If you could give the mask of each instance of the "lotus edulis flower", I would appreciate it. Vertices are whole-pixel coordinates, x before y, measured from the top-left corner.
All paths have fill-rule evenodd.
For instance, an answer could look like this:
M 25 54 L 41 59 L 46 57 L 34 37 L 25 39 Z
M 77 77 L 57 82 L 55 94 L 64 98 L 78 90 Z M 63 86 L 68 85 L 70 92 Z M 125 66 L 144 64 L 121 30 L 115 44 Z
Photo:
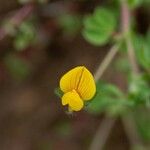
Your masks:
M 62 100 L 62 104 L 63 106 L 67 105 L 69 111 L 80 111 L 84 106 L 84 102 L 87 101 L 91 100 L 94 96 L 96 92 L 96 87 L 95 82 L 93 76 L 87 68 L 83 66 L 79 66 L 72 69 L 65 74 L 64 74 L 60 80 L 60 88 L 63 93 L 64 93 L 61 99 Z

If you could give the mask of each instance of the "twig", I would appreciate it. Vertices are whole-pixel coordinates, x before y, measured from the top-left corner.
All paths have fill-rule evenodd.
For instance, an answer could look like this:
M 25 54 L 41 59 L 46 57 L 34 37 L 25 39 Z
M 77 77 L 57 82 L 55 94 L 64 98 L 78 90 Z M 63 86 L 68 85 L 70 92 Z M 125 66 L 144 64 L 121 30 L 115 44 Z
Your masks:
M 97 81 L 101 78 L 101 77 L 111 62 L 114 57 L 117 53 L 119 49 L 119 45 L 117 44 L 115 44 L 109 51 L 102 62 L 99 66 L 94 76 L 96 82 Z
M 115 123 L 116 119 L 114 118 L 110 118 L 106 116 L 102 121 L 102 122 L 97 130 L 92 142 L 90 146 L 89 150 L 103 150 L 103 148 L 106 142 L 111 130 Z
M 27 18 L 32 12 L 34 8 L 35 7 L 31 4 L 27 4 L 29 5 L 26 5 L 20 9 L 15 12 L 17 13 L 13 14 L 15 15 L 11 17 L 9 21 L 14 27 L 18 27 L 25 18 L 26 20 L 26 16 Z M 3 40 L 8 34 L 8 33 L 4 27 L 1 27 L 0 30 L 0 40 Z
M 130 12 L 128 6 L 126 2 L 126 0 L 121 0 L 121 17 L 122 15 L 121 19 L 122 19 L 121 21 L 122 33 L 124 36 L 127 47 L 127 51 L 129 60 L 132 70 L 133 74 L 138 74 L 139 70 L 136 60 L 136 59 L 134 51 L 133 45 L 131 41 L 130 32 L 129 34 L 130 30 Z
M 130 12 L 128 6 L 126 2 L 126 0 L 122 0 L 121 3 L 122 22 L 122 34 L 124 35 L 127 47 L 128 57 L 131 67 L 132 71 L 131 69 L 133 75 L 138 75 L 139 71 L 138 65 L 137 64 L 134 50 L 133 45 L 131 41 L 131 38 L 129 33 L 130 31 Z M 130 140 L 130 145 L 133 147 L 137 145 L 144 147 L 142 140 L 139 136 L 137 131 L 135 123 L 132 117 L 128 115 L 129 116 L 122 116 L 122 121 L 126 132 L 129 140 Z

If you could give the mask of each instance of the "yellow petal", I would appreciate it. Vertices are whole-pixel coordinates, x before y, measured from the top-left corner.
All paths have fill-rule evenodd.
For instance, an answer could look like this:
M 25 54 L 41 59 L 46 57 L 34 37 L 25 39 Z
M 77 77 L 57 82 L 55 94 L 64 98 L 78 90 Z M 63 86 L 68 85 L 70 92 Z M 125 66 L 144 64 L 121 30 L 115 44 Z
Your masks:
M 65 93 L 62 98 L 62 105 L 67 105 L 68 104 L 70 109 L 74 111 L 78 111 L 82 109 L 83 107 L 83 102 L 79 95 L 78 94 L 74 89 L 73 91 Z
M 77 92 L 78 92 L 83 100 L 89 100 L 95 95 L 96 91 L 96 87 L 95 82 L 93 76 L 89 71 L 89 70 L 84 67 L 84 70 L 83 70 L 79 85 L 78 86 Z
M 72 89 L 76 90 L 78 85 L 80 81 L 80 79 L 82 75 L 83 66 L 78 66 L 80 67 L 77 67 L 69 71 L 64 75 L 62 77 L 60 81 L 60 88 L 64 93 L 74 90 Z
M 60 86 L 61 90 L 65 93 L 73 90 L 76 90 L 77 92 L 83 100 L 89 100 L 95 95 L 96 89 L 96 88 L 93 76 L 92 75 L 84 66 L 81 66 L 77 67 L 73 69 L 68 72 L 61 78 L 60 82 Z

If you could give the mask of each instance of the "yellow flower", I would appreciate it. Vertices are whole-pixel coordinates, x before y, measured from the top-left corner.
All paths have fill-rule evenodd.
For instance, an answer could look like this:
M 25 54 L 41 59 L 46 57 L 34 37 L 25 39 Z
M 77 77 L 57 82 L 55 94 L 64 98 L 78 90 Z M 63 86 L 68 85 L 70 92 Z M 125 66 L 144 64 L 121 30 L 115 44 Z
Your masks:
M 64 95 L 62 97 L 62 105 L 68 105 L 69 109 L 69 110 L 74 111 L 78 111 L 82 109 L 84 105 L 84 101 L 86 101 L 90 100 L 94 96 L 96 91 L 96 87 L 93 76 L 87 68 L 83 66 L 79 66 L 69 71 L 64 75 L 62 77 L 60 81 L 60 88 L 64 93 Z

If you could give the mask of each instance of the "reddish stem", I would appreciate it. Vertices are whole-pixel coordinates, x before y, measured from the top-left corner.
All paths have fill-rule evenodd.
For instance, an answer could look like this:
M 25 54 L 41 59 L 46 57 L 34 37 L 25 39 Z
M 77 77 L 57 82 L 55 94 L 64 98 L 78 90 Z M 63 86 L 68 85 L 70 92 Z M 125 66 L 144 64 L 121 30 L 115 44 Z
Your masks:
M 130 15 L 131 17 L 130 11 L 126 2 L 126 0 L 122 0 L 121 3 L 121 27 L 122 33 L 124 36 L 126 42 L 127 48 L 128 56 L 130 63 L 133 75 L 134 74 L 138 74 L 139 70 L 136 60 L 136 58 L 133 43 L 132 45 L 132 40 L 129 34 L 130 34 Z

